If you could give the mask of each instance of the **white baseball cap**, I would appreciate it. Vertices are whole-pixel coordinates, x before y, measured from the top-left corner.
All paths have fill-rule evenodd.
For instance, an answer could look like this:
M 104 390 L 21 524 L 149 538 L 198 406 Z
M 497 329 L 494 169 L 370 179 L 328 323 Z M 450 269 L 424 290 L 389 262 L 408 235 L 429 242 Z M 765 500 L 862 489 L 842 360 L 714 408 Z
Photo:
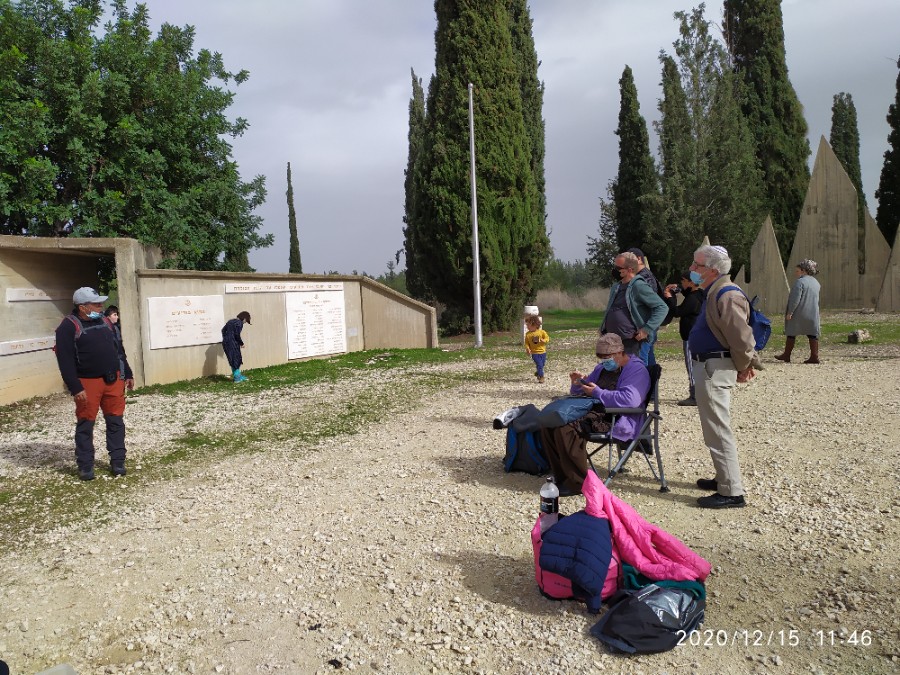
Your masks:
M 81 287 L 73 294 L 73 303 L 76 305 L 81 305 L 89 303 L 104 303 L 108 298 L 108 296 L 100 296 L 95 289 L 88 287 Z

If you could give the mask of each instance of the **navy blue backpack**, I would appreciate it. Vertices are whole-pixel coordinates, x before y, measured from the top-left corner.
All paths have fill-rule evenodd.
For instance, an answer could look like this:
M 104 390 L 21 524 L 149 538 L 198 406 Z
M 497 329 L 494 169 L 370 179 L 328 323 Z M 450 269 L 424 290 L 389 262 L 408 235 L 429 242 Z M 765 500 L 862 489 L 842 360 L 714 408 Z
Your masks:
M 724 287 L 717 292 L 716 301 L 726 292 L 732 290 L 740 291 L 748 300 L 750 311 L 748 323 L 752 330 L 755 342 L 755 349 L 758 353 L 764 349 L 770 337 L 772 331 L 771 324 L 771 320 L 755 307 L 760 299 L 757 295 L 751 300 L 741 288 L 735 285 Z
M 549 464 L 545 456 L 540 437 L 540 428 L 536 419 L 540 411 L 533 405 L 528 404 L 521 407 L 521 412 L 510 424 L 507 428 L 506 443 L 506 452 L 503 462 L 504 472 L 524 472 L 535 475 L 543 475 L 549 471 Z

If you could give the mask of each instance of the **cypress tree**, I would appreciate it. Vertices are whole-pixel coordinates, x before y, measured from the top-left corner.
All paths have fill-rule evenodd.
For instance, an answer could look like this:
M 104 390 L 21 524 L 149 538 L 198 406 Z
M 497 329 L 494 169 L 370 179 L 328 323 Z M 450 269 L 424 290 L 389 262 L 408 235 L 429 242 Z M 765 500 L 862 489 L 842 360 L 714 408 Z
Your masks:
M 887 118 L 890 130 L 888 137 L 888 149 L 884 154 L 884 163 L 880 176 L 879 186 L 875 194 L 879 203 L 877 213 L 877 225 L 892 247 L 900 224 L 900 73 L 898 73 L 895 102 L 889 106 Z M 896 65 L 900 68 L 900 57 Z
M 858 228 L 859 272 L 864 274 L 865 268 L 865 216 L 866 200 L 862 185 L 860 161 L 860 144 L 856 109 L 850 94 L 841 92 L 833 97 L 832 116 L 832 121 L 829 141 L 832 148 L 851 180 L 857 192 L 858 198 Z
M 663 95 L 659 103 L 660 119 L 653 124 L 659 137 L 661 198 L 660 218 L 651 225 L 648 242 L 645 251 L 650 257 L 654 273 L 661 279 L 671 280 L 689 264 L 687 256 L 692 255 L 691 242 L 699 242 L 703 235 L 698 229 L 698 224 L 685 208 L 685 181 L 692 176 L 694 169 L 694 147 L 688 103 L 677 64 L 673 58 L 663 53 L 660 57 L 662 65 L 662 78 L 661 83 Z
M 646 123 L 639 110 L 639 102 L 631 68 L 626 65 L 620 80 L 620 109 L 616 134 L 619 138 L 619 163 L 617 176 L 613 187 L 612 194 L 615 206 L 618 251 L 623 251 L 631 247 L 644 247 L 648 242 L 653 219 L 653 204 L 658 192 L 657 187 L 658 181 L 656 171 L 649 147 L 649 137 Z
M 292 178 L 290 162 L 287 162 L 287 190 L 286 194 L 288 207 L 290 241 L 289 264 L 289 273 L 302 274 L 302 266 L 300 252 L 292 185 Z
M 427 261 L 421 260 L 417 252 L 417 242 L 423 235 L 427 236 L 427 232 L 422 232 L 417 203 L 417 199 L 421 189 L 421 178 L 419 174 L 421 170 L 420 155 L 425 133 L 425 99 L 421 79 L 416 77 L 415 71 L 411 69 L 412 93 L 409 106 L 408 161 L 405 172 L 404 239 L 404 246 L 406 262 L 406 282 L 408 290 L 415 298 L 425 301 L 432 299 L 420 271 Z
M 662 226 L 651 230 L 651 246 L 661 247 L 659 268 L 669 261 L 667 271 L 673 276 L 690 264 L 692 254 L 705 234 L 713 242 L 727 247 L 737 269 L 749 260 L 749 250 L 765 216 L 762 176 L 755 156 L 753 138 L 740 107 L 742 96 L 740 79 L 730 70 L 725 48 L 711 36 L 702 6 L 689 14 L 678 12 L 680 38 L 674 44 L 678 63 L 663 53 L 663 98 L 660 102 L 661 118 L 656 127 L 659 133 L 662 170 Z
M 469 166 L 468 83 L 474 83 L 475 133 L 483 328 L 487 330 L 507 329 L 514 321 L 549 255 L 549 241 L 540 219 L 541 199 L 532 169 L 532 150 L 524 119 L 519 72 L 512 43 L 510 14 L 505 0 L 436 0 L 435 71 L 427 96 L 425 139 L 421 149 L 421 190 L 416 199 L 421 224 L 427 227 L 427 234 L 416 241 L 416 255 L 429 262 L 419 270 L 424 283 L 445 306 L 440 323 L 450 331 L 468 330 L 472 327 L 473 291 Z
M 661 82 L 663 97 L 659 102 L 660 120 L 654 124 L 659 136 L 661 164 L 662 192 L 666 192 L 666 176 L 688 172 L 692 164 L 691 122 L 687 99 L 681 80 L 677 64 L 671 56 L 661 53 L 660 60 L 663 65 Z
M 613 268 L 615 258 L 622 249 L 618 246 L 615 204 L 613 196 L 615 189 L 615 180 L 607 185 L 607 197 L 600 199 L 600 213 L 598 237 L 587 237 L 587 266 L 591 276 L 595 280 L 602 286 L 610 286 L 619 280 L 619 275 Z
M 734 68 L 745 84 L 742 108 L 749 122 L 755 141 L 756 153 L 763 171 L 769 211 L 784 261 L 789 254 L 808 186 L 810 174 L 807 161 L 811 151 L 806 136 L 808 129 L 799 100 L 789 79 L 785 53 L 783 21 L 780 0 L 725 0 L 723 32 Z
M 540 202 L 539 215 L 541 229 L 545 229 L 546 210 L 544 161 L 545 151 L 545 124 L 542 116 L 544 85 L 538 78 L 537 73 L 539 64 L 533 38 L 532 23 L 526 0 L 510 0 L 511 34 L 515 60 L 519 73 L 525 130 L 531 144 L 531 169 L 537 186 Z

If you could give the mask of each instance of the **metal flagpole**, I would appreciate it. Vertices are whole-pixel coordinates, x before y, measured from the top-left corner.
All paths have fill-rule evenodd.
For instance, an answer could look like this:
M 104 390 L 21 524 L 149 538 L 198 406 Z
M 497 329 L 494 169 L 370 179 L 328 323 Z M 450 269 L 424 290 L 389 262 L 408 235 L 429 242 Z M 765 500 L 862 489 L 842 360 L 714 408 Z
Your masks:
M 475 161 L 475 147 L 473 101 L 473 83 L 468 83 L 469 105 L 470 154 L 471 170 L 471 204 L 472 226 L 473 273 L 474 307 L 475 347 L 482 347 L 482 326 L 481 301 L 480 266 L 477 207 Z

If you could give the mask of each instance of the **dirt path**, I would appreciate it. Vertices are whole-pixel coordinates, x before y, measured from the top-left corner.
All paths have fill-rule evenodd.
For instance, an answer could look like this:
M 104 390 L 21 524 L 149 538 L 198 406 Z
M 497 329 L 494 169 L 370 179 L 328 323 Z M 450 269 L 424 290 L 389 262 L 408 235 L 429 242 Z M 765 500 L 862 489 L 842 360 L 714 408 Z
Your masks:
M 167 438 L 240 424 L 241 412 L 258 415 L 266 425 L 288 416 L 335 409 L 339 394 L 323 386 L 222 398 L 140 396 L 129 404 L 127 415 L 132 477 L 104 483 L 105 505 L 89 520 L 42 530 L 7 546 L 0 589 L 0 656 L 15 673 L 32 673 L 65 661 L 86 673 L 329 673 L 339 669 L 389 673 L 456 672 L 489 673 L 693 672 L 700 673 L 890 673 L 900 668 L 900 605 L 898 601 L 900 440 L 900 358 L 861 360 L 857 354 L 815 366 L 771 364 L 757 381 L 738 389 L 732 408 L 750 506 L 716 513 L 695 508 L 694 479 L 711 474 L 694 409 L 676 407 L 686 379 L 679 361 L 663 362 L 663 457 L 672 492 L 659 494 L 645 465 L 617 478 L 612 488 L 646 518 L 679 537 L 711 562 L 708 611 L 701 642 L 660 655 L 626 659 L 609 653 L 587 632 L 596 620 L 580 603 L 547 601 L 535 589 L 529 533 L 537 512 L 539 477 L 501 472 L 503 433 L 489 428 L 492 415 L 515 404 L 545 401 L 565 387 L 564 365 L 552 362 L 546 385 L 535 385 L 522 358 L 444 366 L 452 370 L 473 369 L 473 377 L 418 398 L 401 372 L 344 383 L 389 395 L 399 391 L 417 402 L 408 412 L 310 448 L 287 438 L 261 453 L 193 464 L 187 474 L 165 482 L 135 481 L 143 460 L 168 452 Z M 0 437 L 0 481 L 45 481 L 49 488 L 74 480 L 69 472 L 70 401 L 59 397 L 44 400 L 32 423 Z M 563 499 L 562 511 L 572 513 L 584 504 L 580 497 Z M 17 516 L 7 503 L 4 518 Z

